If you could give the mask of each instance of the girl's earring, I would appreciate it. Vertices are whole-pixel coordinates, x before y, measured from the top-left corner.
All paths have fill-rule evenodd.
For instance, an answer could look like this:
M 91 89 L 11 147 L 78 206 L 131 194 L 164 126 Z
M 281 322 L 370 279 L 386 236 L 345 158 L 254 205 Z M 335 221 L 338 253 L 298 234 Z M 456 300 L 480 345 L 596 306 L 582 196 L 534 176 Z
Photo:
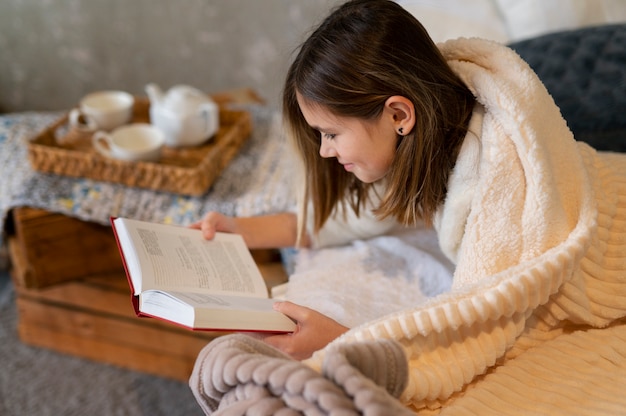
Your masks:
M 401 127 L 398 129 L 398 133 L 401 135 L 403 135 L 403 127 Z

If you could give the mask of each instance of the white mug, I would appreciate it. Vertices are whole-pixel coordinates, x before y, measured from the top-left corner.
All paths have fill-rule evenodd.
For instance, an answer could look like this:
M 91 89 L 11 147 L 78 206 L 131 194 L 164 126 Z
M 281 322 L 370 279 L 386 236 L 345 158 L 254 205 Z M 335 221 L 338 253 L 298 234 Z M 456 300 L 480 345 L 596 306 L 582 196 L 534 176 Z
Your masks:
M 70 125 L 83 131 L 92 132 L 98 130 L 110 131 L 119 126 L 129 123 L 132 119 L 134 99 L 132 95 L 123 91 L 98 91 L 87 95 L 80 101 L 79 108 L 72 109 L 69 115 Z
M 93 135 L 92 140 L 93 145 L 97 152 L 107 157 L 128 161 L 159 161 L 161 154 L 161 150 L 165 142 L 165 138 L 163 134 L 158 128 L 146 123 L 134 123 L 116 128 L 113 132 L 98 131 Z

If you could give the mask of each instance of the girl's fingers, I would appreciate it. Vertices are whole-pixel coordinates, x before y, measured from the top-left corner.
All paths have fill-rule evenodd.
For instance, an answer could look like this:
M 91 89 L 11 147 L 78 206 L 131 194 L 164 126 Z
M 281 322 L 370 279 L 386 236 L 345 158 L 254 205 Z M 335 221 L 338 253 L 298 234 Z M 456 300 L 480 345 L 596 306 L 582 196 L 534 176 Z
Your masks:
M 307 321 L 311 314 L 311 309 L 303 306 L 298 305 L 288 301 L 278 301 L 280 302 L 275 302 L 273 306 L 275 310 L 282 313 L 298 323 Z

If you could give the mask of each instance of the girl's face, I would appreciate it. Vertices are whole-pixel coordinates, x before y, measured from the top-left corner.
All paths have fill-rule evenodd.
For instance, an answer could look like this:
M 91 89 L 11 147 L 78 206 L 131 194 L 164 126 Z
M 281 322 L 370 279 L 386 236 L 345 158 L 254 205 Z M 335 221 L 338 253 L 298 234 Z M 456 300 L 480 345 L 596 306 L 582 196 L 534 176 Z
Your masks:
M 394 118 L 385 110 L 379 119 L 374 121 L 366 121 L 357 118 L 343 117 L 336 116 L 323 107 L 302 99 L 298 95 L 298 102 L 302 113 L 308 125 L 320 133 L 320 155 L 325 158 L 334 157 L 347 171 L 352 173 L 360 180 L 365 183 L 372 183 L 384 177 L 387 173 L 393 161 L 398 140 L 394 126 Z

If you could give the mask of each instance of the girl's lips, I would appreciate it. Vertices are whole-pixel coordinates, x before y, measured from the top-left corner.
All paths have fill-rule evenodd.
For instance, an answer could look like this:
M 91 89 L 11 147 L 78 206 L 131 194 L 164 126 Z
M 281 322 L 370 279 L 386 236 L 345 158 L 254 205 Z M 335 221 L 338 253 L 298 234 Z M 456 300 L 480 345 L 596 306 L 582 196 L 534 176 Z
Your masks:
M 349 172 L 351 172 L 353 169 L 354 165 L 351 163 L 344 163 L 346 164 L 342 164 L 345 170 Z

